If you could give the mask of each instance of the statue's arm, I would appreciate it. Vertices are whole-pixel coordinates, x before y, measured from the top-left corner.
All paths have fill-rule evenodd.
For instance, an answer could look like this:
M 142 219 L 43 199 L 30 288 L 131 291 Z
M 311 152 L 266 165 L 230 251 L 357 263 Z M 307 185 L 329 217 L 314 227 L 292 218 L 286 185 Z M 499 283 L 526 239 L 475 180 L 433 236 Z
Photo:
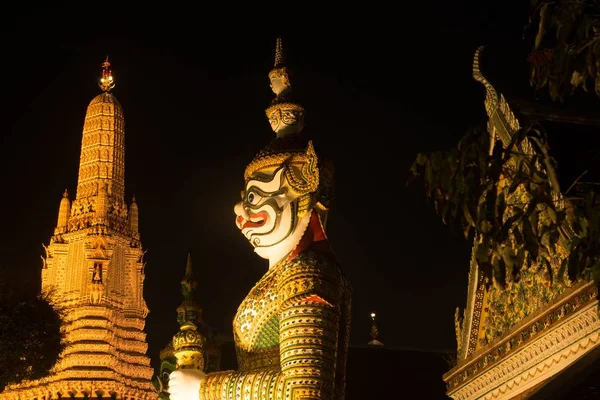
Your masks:
M 284 300 L 281 307 L 280 320 L 280 349 L 282 377 L 279 387 L 283 392 L 283 399 L 306 399 L 317 400 L 334 398 L 334 386 L 340 317 L 339 296 L 341 286 L 338 275 L 332 265 L 311 265 L 311 263 L 298 263 L 285 271 L 280 283 L 279 294 Z
M 225 371 L 210 373 L 200 382 L 200 400 L 224 400 L 245 398 L 245 394 L 251 394 L 251 398 L 266 399 L 275 399 L 274 395 L 276 384 L 280 378 L 281 372 L 277 369 L 264 370 L 248 372 L 232 371 Z

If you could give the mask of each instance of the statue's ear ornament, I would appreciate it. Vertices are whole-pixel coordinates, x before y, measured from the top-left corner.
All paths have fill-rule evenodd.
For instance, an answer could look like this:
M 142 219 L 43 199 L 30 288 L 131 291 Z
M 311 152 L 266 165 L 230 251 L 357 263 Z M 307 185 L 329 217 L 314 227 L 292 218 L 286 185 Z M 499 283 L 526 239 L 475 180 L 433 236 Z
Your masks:
M 284 173 L 289 185 L 294 192 L 301 196 L 316 191 L 319 184 L 319 178 L 318 159 L 313 146 L 312 141 L 309 141 L 305 152 L 293 154 L 286 162 L 287 163 L 287 167 Z

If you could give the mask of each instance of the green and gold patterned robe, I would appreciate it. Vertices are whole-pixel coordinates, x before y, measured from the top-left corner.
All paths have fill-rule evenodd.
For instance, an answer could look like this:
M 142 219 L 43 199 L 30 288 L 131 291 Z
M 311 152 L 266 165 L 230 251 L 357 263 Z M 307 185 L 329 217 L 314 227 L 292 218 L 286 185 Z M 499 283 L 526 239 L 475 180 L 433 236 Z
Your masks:
M 262 400 L 279 399 L 289 400 L 310 399 L 333 399 L 340 400 L 344 398 L 345 368 L 348 346 L 350 306 L 350 288 L 331 252 L 316 250 L 314 246 L 272 267 L 253 288 L 240 306 L 234 320 L 234 334 L 239 370 L 208 374 L 201 382 L 200 400 L 227 399 L 258 399 Z

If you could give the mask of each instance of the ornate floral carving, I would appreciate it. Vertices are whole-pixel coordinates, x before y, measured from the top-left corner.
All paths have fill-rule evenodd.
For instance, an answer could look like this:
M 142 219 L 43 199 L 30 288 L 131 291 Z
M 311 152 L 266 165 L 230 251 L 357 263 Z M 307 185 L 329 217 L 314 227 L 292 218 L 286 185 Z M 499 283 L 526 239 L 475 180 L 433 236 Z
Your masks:
M 501 335 L 513 326 L 538 310 L 549 305 L 554 298 L 564 292 L 566 285 L 556 282 L 551 285 L 550 280 L 543 272 L 524 270 L 520 282 L 509 282 L 505 290 L 500 290 L 492 286 L 486 298 L 486 303 L 482 306 L 487 315 L 482 327 L 483 333 L 480 345 L 485 346 Z M 556 266 L 555 275 L 558 271 L 558 266 Z

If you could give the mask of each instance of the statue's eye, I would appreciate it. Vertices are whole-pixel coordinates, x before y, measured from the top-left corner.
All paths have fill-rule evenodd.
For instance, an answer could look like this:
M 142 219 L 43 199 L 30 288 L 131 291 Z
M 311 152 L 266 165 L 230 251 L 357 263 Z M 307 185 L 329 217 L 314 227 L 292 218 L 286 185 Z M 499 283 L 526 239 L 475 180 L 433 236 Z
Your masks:
M 262 197 L 257 194 L 253 192 L 249 192 L 247 196 L 247 202 L 252 205 L 257 205 L 260 200 L 261 198 Z
M 250 187 L 247 191 L 244 200 L 244 204 L 247 206 L 256 206 L 260 204 L 263 200 L 263 196 L 255 191 L 254 192 L 254 188 Z

